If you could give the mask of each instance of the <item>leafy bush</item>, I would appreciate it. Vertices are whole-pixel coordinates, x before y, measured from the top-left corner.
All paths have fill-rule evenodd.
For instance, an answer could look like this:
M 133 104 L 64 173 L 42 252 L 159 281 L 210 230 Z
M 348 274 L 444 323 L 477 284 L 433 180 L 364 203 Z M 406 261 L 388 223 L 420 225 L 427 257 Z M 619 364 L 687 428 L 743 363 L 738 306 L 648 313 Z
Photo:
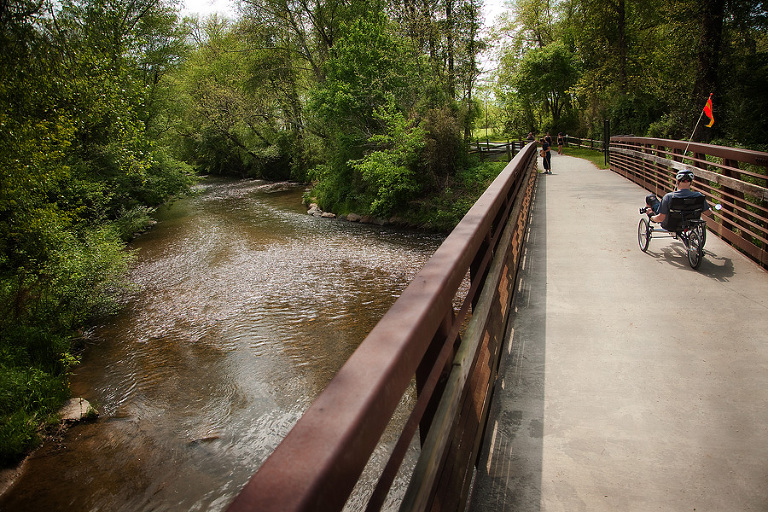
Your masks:
M 72 333 L 97 315 L 114 312 L 122 292 L 128 286 L 125 280 L 132 253 L 126 251 L 116 229 L 110 226 L 86 229 L 80 234 L 71 229 L 65 230 L 55 223 L 49 223 L 46 228 L 39 226 L 36 231 L 45 235 L 47 245 L 39 253 L 45 260 L 37 262 L 27 261 L 27 267 L 18 268 L 15 273 L 5 272 L 0 279 L 0 463 L 7 464 L 14 462 L 39 441 L 38 428 L 68 396 L 67 373 L 77 359 L 73 354 Z
M 402 113 L 397 111 L 392 101 L 387 108 L 379 110 L 374 116 L 387 126 L 386 134 L 374 135 L 368 139 L 368 144 L 379 148 L 358 161 L 352 162 L 352 167 L 359 172 L 374 198 L 370 205 L 370 213 L 381 216 L 389 215 L 405 203 L 418 192 L 420 186 L 417 180 L 415 170 L 419 162 L 425 143 L 425 131 L 413 122 L 407 121 Z
M 37 423 L 36 416 L 27 414 L 23 410 L 18 410 L 9 415 L 4 415 L 0 416 L 0 466 L 10 466 L 18 462 L 21 458 L 23 454 L 28 452 L 35 448 L 39 445 L 41 439 L 37 432 Z M 0 388 L 0 392 L 4 397 L 6 394 L 5 389 Z M 0 386 L 4 385 L 0 381 Z
M 434 109 L 428 111 L 422 124 L 426 134 L 423 160 L 432 182 L 428 184 L 433 190 L 439 190 L 446 185 L 448 179 L 454 175 L 464 153 L 461 132 L 461 127 L 455 114 L 448 108 Z
M 0 333 L 0 464 L 7 465 L 17 462 L 25 453 L 37 446 L 40 440 L 38 432 L 41 423 L 56 412 L 61 403 L 68 398 L 68 389 L 66 381 L 66 373 L 73 359 L 68 353 L 70 345 L 67 337 L 52 335 L 39 328 L 18 326 Z
M 141 187 L 136 191 L 135 198 L 144 205 L 156 206 L 161 204 L 173 196 L 185 193 L 196 181 L 194 170 L 190 165 L 172 157 L 164 147 L 154 153 L 146 171 L 145 177 L 141 183 Z
M 413 202 L 410 206 L 409 212 L 404 215 L 408 222 L 438 232 L 449 232 L 455 227 L 502 170 L 506 167 L 506 162 L 484 162 L 477 160 L 473 160 L 451 180 L 450 185 L 437 194 L 433 194 L 424 199 Z
M 39 316 L 49 316 L 51 324 L 64 329 L 68 329 L 80 326 L 95 315 L 114 312 L 120 292 L 128 287 L 126 280 L 128 265 L 134 255 L 126 250 L 115 228 L 105 227 L 97 230 L 89 231 L 79 237 L 69 233 L 65 236 L 62 245 L 55 251 L 54 257 L 46 270 L 49 281 L 49 288 L 45 296 L 40 300 L 42 309 Z
M 137 206 L 128 210 L 120 210 L 118 218 L 114 221 L 113 225 L 120 238 L 125 241 L 131 240 L 136 234 L 142 232 L 149 228 L 154 222 L 150 216 L 156 209 L 146 206 Z

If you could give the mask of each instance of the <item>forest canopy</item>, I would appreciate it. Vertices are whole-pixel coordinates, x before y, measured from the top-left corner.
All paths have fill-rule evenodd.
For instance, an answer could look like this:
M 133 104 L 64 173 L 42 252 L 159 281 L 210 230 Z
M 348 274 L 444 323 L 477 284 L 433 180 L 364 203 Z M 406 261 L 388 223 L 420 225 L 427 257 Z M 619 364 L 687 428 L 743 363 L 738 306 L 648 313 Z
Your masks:
M 612 134 L 646 136 L 675 139 L 689 139 L 710 93 L 713 100 L 717 121 L 711 129 L 703 129 L 703 122 L 693 135 L 694 140 L 765 150 L 768 119 L 768 9 L 763 1 L 746 0 L 508 0 L 507 9 L 494 29 L 498 62 L 494 77 L 494 91 L 499 101 L 500 119 L 506 131 L 515 131 L 525 126 L 536 132 L 561 132 L 583 137 L 601 138 L 605 119 L 610 120 Z

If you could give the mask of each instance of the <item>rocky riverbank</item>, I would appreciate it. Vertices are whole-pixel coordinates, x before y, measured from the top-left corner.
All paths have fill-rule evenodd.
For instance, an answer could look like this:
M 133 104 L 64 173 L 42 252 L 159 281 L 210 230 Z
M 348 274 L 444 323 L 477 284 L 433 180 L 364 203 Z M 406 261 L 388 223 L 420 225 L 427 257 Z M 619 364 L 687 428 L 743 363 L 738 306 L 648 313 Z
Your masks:
M 67 401 L 58 412 L 60 419 L 59 424 L 51 428 L 46 429 L 46 433 L 43 437 L 43 444 L 53 444 L 60 443 L 65 431 L 70 427 L 80 422 L 93 420 L 98 417 L 98 413 L 87 400 L 80 398 L 72 398 Z M 16 481 L 23 473 L 26 462 L 31 454 L 30 454 L 14 467 L 0 469 L 0 496 L 10 489 Z
M 356 222 L 364 224 L 373 224 L 382 226 L 386 225 L 407 226 L 407 223 L 402 219 L 398 217 L 392 217 L 389 219 L 385 219 L 368 215 L 361 215 L 354 213 L 350 213 L 346 215 L 339 215 L 321 210 L 316 203 L 311 203 L 307 212 L 307 214 L 317 217 L 335 219 L 351 222 Z

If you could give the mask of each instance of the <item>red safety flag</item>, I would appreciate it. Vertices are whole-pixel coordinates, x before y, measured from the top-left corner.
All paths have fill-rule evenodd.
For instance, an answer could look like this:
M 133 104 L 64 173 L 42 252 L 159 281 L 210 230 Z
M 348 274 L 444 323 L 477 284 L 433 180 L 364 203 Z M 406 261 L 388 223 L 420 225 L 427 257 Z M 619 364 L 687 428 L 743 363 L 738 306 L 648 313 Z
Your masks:
M 712 93 L 711 93 L 703 109 L 704 114 L 705 114 L 709 117 L 710 121 L 710 123 L 705 126 L 709 127 L 712 127 L 714 123 L 713 107 L 712 98 L 711 100 Z

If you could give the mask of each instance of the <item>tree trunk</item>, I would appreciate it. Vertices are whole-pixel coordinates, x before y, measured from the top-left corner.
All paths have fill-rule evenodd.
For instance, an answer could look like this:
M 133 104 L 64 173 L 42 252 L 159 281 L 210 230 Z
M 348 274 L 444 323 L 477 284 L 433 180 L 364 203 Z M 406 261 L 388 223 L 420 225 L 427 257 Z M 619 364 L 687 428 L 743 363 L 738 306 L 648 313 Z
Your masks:
M 455 89 L 454 51 L 454 29 L 453 6 L 453 0 L 445 0 L 445 10 L 447 25 L 447 36 L 448 68 L 448 94 L 452 101 L 456 96 Z
M 722 39 L 723 22 L 725 6 L 725 0 L 698 0 L 699 10 L 701 14 L 701 27 L 698 48 L 697 71 L 694 85 L 692 102 L 698 110 L 703 108 L 710 93 L 716 92 L 718 81 L 718 72 Z M 692 139 L 698 141 L 711 138 L 709 130 L 700 123 Z M 713 102 L 717 100 L 716 94 L 713 98 Z
M 625 0 L 619 0 L 617 6 L 617 14 L 618 34 L 619 38 L 618 43 L 618 47 L 620 82 L 621 93 L 628 94 L 627 61 L 628 55 L 626 29 L 626 7 Z

